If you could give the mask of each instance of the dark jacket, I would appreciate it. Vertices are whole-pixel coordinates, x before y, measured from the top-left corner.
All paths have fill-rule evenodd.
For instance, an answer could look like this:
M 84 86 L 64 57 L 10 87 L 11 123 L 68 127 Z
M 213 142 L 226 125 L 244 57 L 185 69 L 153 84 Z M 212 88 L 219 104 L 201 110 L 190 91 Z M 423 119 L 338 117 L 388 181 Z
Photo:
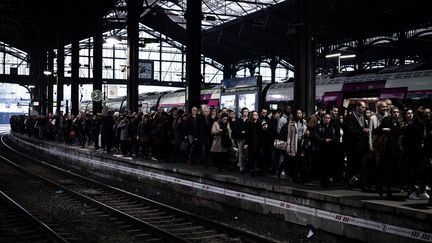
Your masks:
M 329 154 L 330 153 L 334 152 L 335 145 L 339 138 L 334 127 L 330 124 L 327 126 L 321 123 L 314 129 L 314 135 L 313 133 L 314 141 L 314 150 L 320 153 L 324 152 Z M 329 143 L 326 142 L 326 139 L 330 139 L 333 140 Z
M 263 132 L 262 128 L 261 123 L 260 121 L 254 122 L 251 121 L 246 123 L 245 144 L 249 146 L 248 150 L 258 150 L 262 148 L 263 142 Z
M 384 134 L 382 128 L 390 128 L 390 131 L 387 133 L 385 133 L 386 137 L 384 156 L 390 161 L 394 161 L 395 165 L 402 157 L 402 148 L 401 131 L 402 127 L 399 121 L 395 121 L 390 117 L 384 117 L 379 127 L 375 128 L 372 134 L 380 135 Z
M 199 128 L 198 130 L 199 122 L 199 116 L 194 117 L 191 115 L 190 115 L 187 120 L 187 135 L 191 136 L 194 138 L 199 138 Z
M 358 152 L 365 152 L 368 148 L 368 133 L 364 133 L 362 129 L 367 128 L 365 121 L 363 121 L 363 124 L 360 124 L 354 114 L 355 110 L 353 113 L 348 116 L 345 126 L 344 139 L 343 141 L 345 142 L 347 147 L 347 151 L 360 153 Z
M 242 140 L 246 139 L 246 134 L 247 124 L 248 120 L 245 121 L 241 118 L 237 118 L 235 123 L 235 127 L 233 129 L 234 136 L 236 139 L 237 140 Z
M 403 136 L 402 141 L 402 146 L 406 155 L 410 156 L 414 156 L 419 153 L 420 153 L 422 149 L 422 145 L 424 144 L 424 137 L 423 139 L 425 125 L 420 122 L 420 121 L 416 119 L 411 124 L 407 124 L 403 127 L 402 132 Z

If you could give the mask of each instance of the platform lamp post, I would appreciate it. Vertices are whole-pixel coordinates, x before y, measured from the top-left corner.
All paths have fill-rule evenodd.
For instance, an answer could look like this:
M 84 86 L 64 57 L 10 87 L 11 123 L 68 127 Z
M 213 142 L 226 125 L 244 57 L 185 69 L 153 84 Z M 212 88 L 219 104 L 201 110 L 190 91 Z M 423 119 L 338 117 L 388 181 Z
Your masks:
M 340 53 L 336 53 L 332 54 L 329 54 L 324 57 L 328 58 L 332 58 L 337 57 L 338 66 L 337 64 L 338 69 L 338 73 L 342 72 L 341 71 L 341 61 L 339 60 L 343 59 L 354 58 L 357 56 L 354 54 L 347 55 L 343 55 Z
M 45 110 L 41 113 L 43 114 L 45 113 L 48 114 L 49 112 L 47 106 L 48 106 L 48 102 L 49 94 L 47 94 L 47 90 L 46 89 L 48 88 L 47 85 L 45 85 L 44 89 L 45 89 L 44 93 L 45 93 L 43 102 L 43 106 L 41 107 Z M 43 71 L 43 73 L 45 76 L 45 84 L 46 84 L 51 85 L 50 80 L 51 82 L 51 77 L 53 74 L 52 69 L 51 71 L 48 67 L 47 69 Z
M 32 90 L 36 87 L 33 85 L 20 85 L 23 87 L 27 90 L 30 96 L 30 101 L 29 103 L 28 114 L 30 117 L 31 113 L 32 112 L 34 107 L 33 106 L 34 101 L 33 98 L 33 94 L 34 90 Z

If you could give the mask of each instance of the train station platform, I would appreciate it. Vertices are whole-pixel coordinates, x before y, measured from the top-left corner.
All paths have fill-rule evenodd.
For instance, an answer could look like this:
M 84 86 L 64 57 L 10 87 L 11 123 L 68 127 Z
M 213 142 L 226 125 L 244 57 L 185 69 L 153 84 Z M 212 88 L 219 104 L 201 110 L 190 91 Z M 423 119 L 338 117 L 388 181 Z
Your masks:
M 247 210 L 266 217 L 272 217 L 275 223 L 284 221 L 301 225 L 309 225 L 324 231 L 353 239 L 369 242 L 432 242 L 432 208 L 426 200 L 409 200 L 406 194 L 396 193 L 394 199 L 390 200 L 382 199 L 375 193 L 366 193 L 354 190 L 349 190 L 334 188 L 324 189 L 313 183 L 303 185 L 295 184 L 287 180 L 279 179 L 269 176 L 253 177 L 235 172 L 217 172 L 216 168 L 209 168 L 185 164 L 161 163 L 113 154 L 107 154 L 88 149 L 33 139 L 21 134 L 11 134 L 11 140 L 16 144 L 31 150 L 35 153 L 48 156 L 56 160 L 58 166 L 82 170 L 110 179 L 123 181 L 130 180 L 143 185 L 150 185 L 167 189 L 217 203 Z

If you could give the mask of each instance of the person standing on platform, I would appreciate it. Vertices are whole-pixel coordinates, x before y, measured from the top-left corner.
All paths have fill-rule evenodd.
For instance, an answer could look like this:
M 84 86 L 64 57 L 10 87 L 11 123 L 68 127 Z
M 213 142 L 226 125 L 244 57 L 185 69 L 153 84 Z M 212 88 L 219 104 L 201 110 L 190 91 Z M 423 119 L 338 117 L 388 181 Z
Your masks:
M 248 161 L 246 166 L 249 170 L 252 177 L 253 176 L 262 175 L 263 171 L 262 154 L 263 140 L 263 136 L 262 125 L 259 119 L 259 115 L 257 111 L 252 111 L 251 115 L 251 119 L 247 122 L 246 127 L 245 142 L 244 149 L 247 150 L 248 156 Z
M 218 121 L 213 123 L 211 132 L 214 137 L 213 138 L 211 150 L 213 163 L 217 165 L 218 171 L 222 171 L 222 170 L 227 168 L 228 158 L 228 154 L 229 150 L 232 145 L 232 140 L 231 136 L 232 132 L 230 126 L 228 122 L 228 113 L 222 113 Z
M 98 150 L 100 147 L 99 141 L 99 137 L 101 129 L 101 118 L 99 113 L 95 115 L 94 115 L 92 119 L 91 132 L 92 137 L 94 145 L 95 150 Z
M 424 147 L 423 149 L 425 158 L 425 162 L 427 165 L 426 172 L 425 172 L 427 176 L 426 179 L 426 184 L 432 187 L 432 118 L 431 111 L 429 108 L 425 108 L 424 111 L 424 123 L 425 127 L 424 132 Z M 429 197 L 429 205 L 432 205 L 432 197 Z
M 334 158 L 336 150 L 335 143 L 339 140 L 338 135 L 334 127 L 330 124 L 331 118 L 330 114 L 325 114 L 323 118 L 321 123 L 315 128 L 314 133 L 315 148 L 316 150 L 318 160 L 319 158 L 318 166 L 319 168 L 320 182 L 323 187 L 328 187 L 332 182 L 331 173 L 331 169 L 334 168 Z
M 237 166 L 239 167 L 240 172 L 245 172 L 246 167 L 247 151 L 244 147 L 245 143 L 246 129 L 246 125 L 248 120 L 249 112 L 248 108 L 245 107 L 241 109 L 241 117 L 236 120 L 235 129 L 234 128 L 235 136 L 236 140 L 237 138 L 238 158 L 238 162 Z
M 269 123 L 270 119 L 268 115 L 268 109 L 266 108 L 262 108 L 261 111 L 260 118 L 261 122 L 264 122 Z
M 401 159 L 403 155 L 401 140 L 401 130 L 403 126 L 399 120 L 400 115 L 400 111 L 396 106 L 392 106 L 390 110 L 390 116 L 384 117 L 379 127 L 374 130 L 372 134 L 380 136 L 383 138 L 383 153 L 380 162 L 378 172 L 378 178 L 377 189 L 380 196 L 383 196 L 383 187 L 386 186 L 387 197 L 391 198 L 392 194 L 391 188 L 397 179 L 397 169 L 400 165 Z
M 207 106 L 206 105 L 203 109 L 203 113 L 200 119 L 200 124 L 199 128 L 200 130 L 201 150 L 201 163 L 205 166 L 203 167 L 208 167 L 209 165 L 209 159 L 211 144 L 213 140 L 213 137 L 211 133 L 211 129 L 213 125 L 214 122 L 218 120 L 217 114 L 217 110 L 215 109 L 209 110 L 211 109 Z M 214 112 L 215 116 L 213 118 L 213 114 Z
M 303 149 L 304 136 L 307 129 L 306 121 L 303 118 L 303 114 L 302 110 L 298 109 L 295 114 L 294 118 L 290 121 L 288 125 L 287 142 L 287 153 L 289 158 L 290 166 L 289 164 L 290 170 L 290 176 L 293 181 L 298 183 L 304 181 L 304 157 L 305 155 Z
M 127 114 L 123 114 L 120 119 L 120 121 L 117 127 L 117 129 L 120 129 L 120 149 L 122 154 L 125 155 L 128 153 L 129 145 L 130 138 L 129 135 L 130 123 L 130 119 L 128 115 Z
M 346 123 L 346 137 L 348 164 L 346 182 L 346 186 L 349 187 L 360 182 L 362 187 L 364 187 L 367 180 L 367 155 L 369 150 L 368 141 L 369 133 L 369 129 L 366 124 L 366 119 L 364 113 L 366 109 L 366 104 L 360 100 L 356 105 L 355 109 L 348 117 Z
M 343 141 L 343 125 L 341 120 L 339 116 L 339 108 L 336 106 L 332 106 L 331 110 L 330 111 L 331 118 L 330 125 L 331 126 L 335 129 L 336 135 L 339 139 L 336 141 L 334 141 L 335 149 L 335 161 L 331 170 L 332 172 L 332 177 L 335 182 L 343 182 L 343 176 L 345 169 L 345 151 Z
M 285 105 L 283 112 L 280 117 L 277 124 L 277 139 L 281 140 L 286 141 L 288 123 L 292 118 L 291 114 L 292 110 L 291 106 L 287 105 L 286 107 Z M 286 170 L 285 166 L 288 162 L 287 160 L 288 158 L 285 150 L 283 150 L 275 149 L 275 162 L 277 165 L 276 177 L 279 178 L 282 172 L 282 170 Z
M 429 196 L 426 192 L 426 187 L 427 175 L 426 173 L 428 164 L 427 163 L 426 151 L 423 151 L 425 138 L 425 125 L 422 117 L 415 117 L 413 110 L 408 108 L 405 114 L 405 123 L 402 132 L 402 146 L 403 144 L 404 157 L 402 169 L 406 174 L 406 178 L 410 187 L 409 199 L 429 199 Z
M 115 121 L 112 115 L 112 113 L 110 110 L 105 117 L 103 123 L 103 138 L 105 141 L 106 152 L 109 153 L 110 153 L 112 148 L 113 134 L 113 128 L 115 124 Z
M 200 145 L 200 125 L 200 120 L 197 107 L 192 107 L 191 111 L 191 115 L 188 117 L 187 124 L 187 138 L 191 148 L 190 148 L 188 160 L 188 164 L 193 164 L 197 159 L 200 155 L 201 146 Z
M 138 136 L 141 149 L 142 157 L 144 159 L 149 159 L 151 146 L 152 139 L 151 138 L 151 122 L 150 117 L 148 114 L 144 114 L 138 126 L 137 132 L 137 136 Z M 184 131 L 181 136 L 181 139 L 185 138 L 184 137 Z
M 380 125 L 383 118 L 387 116 L 388 107 L 386 102 L 383 100 L 377 102 L 376 107 L 377 105 L 377 113 L 373 114 L 370 119 L 369 126 L 368 142 L 369 150 L 371 154 L 371 158 L 373 171 L 372 172 L 372 176 L 375 182 L 377 179 L 377 166 L 381 163 L 378 161 L 382 158 L 380 157 L 381 153 L 380 153 L 374 149 L 373 144 L 375 143 L 378 136 L 373 134 L 372 132 Z
M 57 141 L 61 143 L 62 142 L 66 141 L 65 140 L 64 130 L 66 125 L 66 120 L 64 116 L 64 112 L 62 111 L 60 111 L 57 115 L 55 121 L 55 125 L 57 133 Z
M 309 132 L 311 136 L 311 140 L 312 144 L 315 144 L 313 140 L 314 138 L 313 134 L 315 129 L 321 122 L 323 117 L 326 113 L 326 106 L 323 104 L 319 104 L 318 106 L 317 104 L 317 109 L 309 118 L 307 125 L 307 129 Z M 318 177 L 319 177 L 319 158 L 317 158 L 317 154 L 315 149 L 312 149 L 311 160 L 311 164 L 312 172 L 313 176 Z

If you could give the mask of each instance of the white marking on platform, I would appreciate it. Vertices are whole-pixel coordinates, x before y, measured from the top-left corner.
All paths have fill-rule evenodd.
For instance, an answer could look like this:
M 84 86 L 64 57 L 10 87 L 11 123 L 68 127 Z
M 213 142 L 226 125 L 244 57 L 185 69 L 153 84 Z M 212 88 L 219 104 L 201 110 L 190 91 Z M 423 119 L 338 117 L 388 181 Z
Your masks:
M 239 199 L 279 208 L 296 213 L 298 212 L 315 217 L 338 222 L 345 224 L 361 227 L 401 236 L 427 242 L 432 242 L 432 233 L 425 232 L 398 226 L 378 222 L 370 220 L 332 212 L 302 205 L 259 196 L 243 192 L 192 181 L 179 178 L 172 176 L 168 176 L 149 171 L 122 166 L 81 157 L 58 151 L 54 151 L 43 147 L 37 146 L 21 139 L 21 141 L 26 144 L 47 151 L 48 153 L 57 154 L 66 157 L 84 162 L 118 170 L 136 174 L 139 176 L 145 176 L 150 178 L 181 185 L 204 191 L 211 192 Z

